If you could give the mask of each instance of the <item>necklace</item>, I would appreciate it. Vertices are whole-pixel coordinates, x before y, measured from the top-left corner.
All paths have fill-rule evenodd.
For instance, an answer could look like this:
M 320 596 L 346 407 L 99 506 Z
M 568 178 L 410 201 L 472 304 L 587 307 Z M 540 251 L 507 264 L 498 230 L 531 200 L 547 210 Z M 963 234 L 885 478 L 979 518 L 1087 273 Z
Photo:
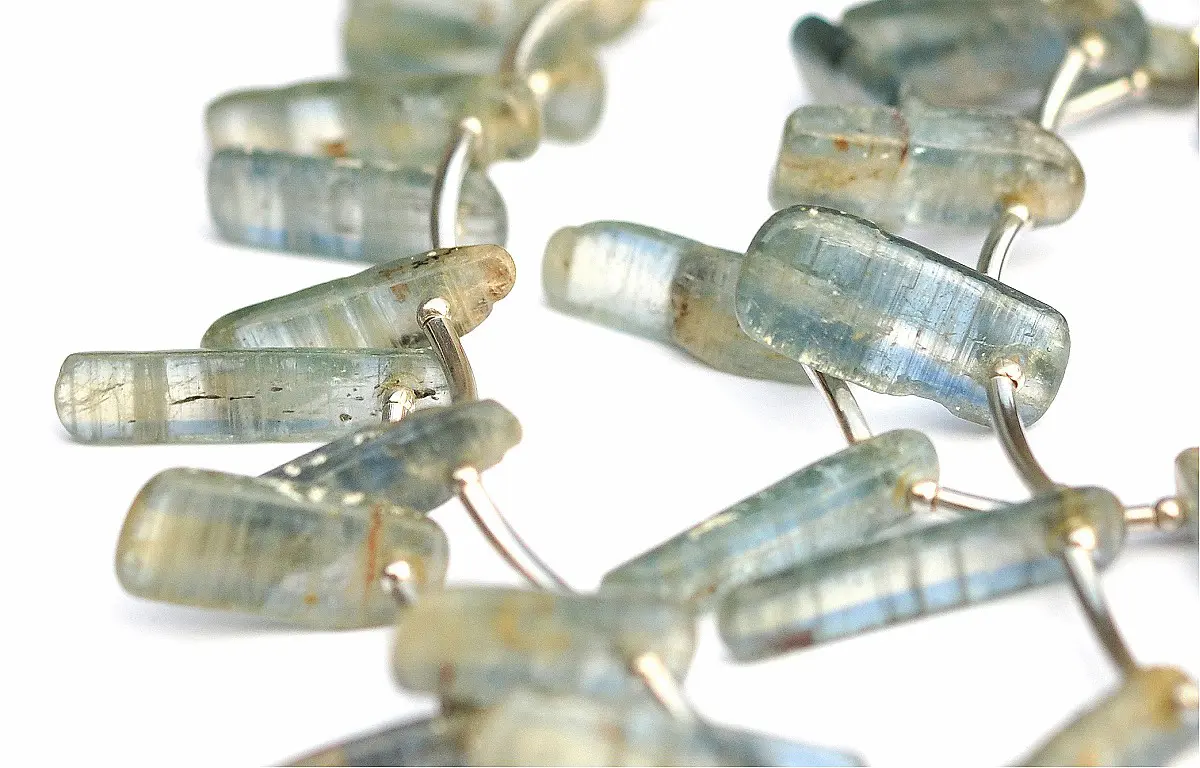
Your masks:
M 479 369 L 482 370 L 482 368 Z M 1048 463 L 1050 463 L 1049 461 Z

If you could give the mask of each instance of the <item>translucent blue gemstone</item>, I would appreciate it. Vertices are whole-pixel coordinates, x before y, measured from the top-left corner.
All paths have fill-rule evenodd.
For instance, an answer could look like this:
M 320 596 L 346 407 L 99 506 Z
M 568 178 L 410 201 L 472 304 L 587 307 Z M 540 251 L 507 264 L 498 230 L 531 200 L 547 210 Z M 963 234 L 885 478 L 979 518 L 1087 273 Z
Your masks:
M 879 229 L 873 223 L 835 210 L 798 205 L 778 212 L 758 231 L 743 262 L 737 290 L 737 319 L 746 333 L 771 349 L 823 372 L 886 394 L 919 396 L 939 402 L 956 415 L 979 424 L 990 424 L 986 388 L 999 367 L 1016 363 L 1026 378 L 1017 395 L 1020 414 L 1028 425 L 1045 414 L 1065 375 L 1070 345 L 1067 322 L 1055 309 L 943 256 Z

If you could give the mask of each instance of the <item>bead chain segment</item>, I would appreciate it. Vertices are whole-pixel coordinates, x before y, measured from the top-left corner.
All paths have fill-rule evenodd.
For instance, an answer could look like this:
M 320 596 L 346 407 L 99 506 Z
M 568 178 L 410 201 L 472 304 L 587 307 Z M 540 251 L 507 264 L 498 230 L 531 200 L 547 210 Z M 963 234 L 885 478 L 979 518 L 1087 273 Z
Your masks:
M 232 242 L 386 264 L 243 309 L 215 321 L 199 351 L 73 354 L 64 364 L 55 396 L 63 424 L 81 441 L 324 439 L 358 430 L 256 478 L 177 468 L 155 476 L 134 501 L 119 541 L 116 570 L 123 586 L 138 597 L 248 613 L 327 630 L 397 622 L 393 670 L 399 684 L 442 696 L 443 714 L 357 737 L 299 759 L 300 764 L 862 764 L 857 756 L 708 724 L 690 710 L 679 684 L 694 651 L 694 611 L 717 610 L 720 632 L 736 659 L 758 658 L 1069 576 L 1098 636 L 1126 677 L 1123 685 L 1028 757 L 1032 765 L 1097 758 L 1116 764 L 1166 760 L 1196 739 L 1197 686 L 1176 670 L 1138 667 L 1111 620 L 1096 571 L 1117 555 L 1128 527 L 1187 528 L 1197 537 L 1197 448 L 1177 457 L 1177 496 L 1126 510 L 1107 490 L 1057 486 L 1034 459 L 1023 429 L 1048 409 L 1064 373 L 1070 341 L 1062 315 L 998 281 L 1010 246 L 1024 227 L 1062 222 L 1079 207 L 1084 177 L 1074 153 L 1050 130 L 1131 98 L 1187 104 L 1196 91 L 1196 34 L 1147 24 L 1133 2 L 1007 0 L 978 7 L 939 0 L 878 0 L 848 10 L 840 26 L 808 16 L 793 29 L 793 48 L 815 93 L 833 85 L 885 106 L 802 106 L 788 119 L 770 193 L 777 208 L 744 256 L 636 224 L 601 222 L 560 230 L 548 243 L 543 278 L 551 306 L 680 347 L 708 365 L 739 375 L 818 385 L 851 444 L 608 573 L 597 595 L 577 594 L 526 546 L 486 493 L 479 477 L 521 439 L 517 420 L 494 401 L 476 401 L 474 376 L 460 341 L 512 287 L 516 267 L 503 247 L 507 225 L 502 198 L 479 167 L 532 154 L 541 135 L 576 141 L 594 130 L 604 99 L 595 48 L 635 22 L 645 0 L 449 0 L 352 0 L 344 35 L 352 78 L 230 93 L 209 105 L 210 206 L 219 231 Z M 878 391 L 930 397 L 964 418 L 993 426 L 1034 498 L 1012 506 L 939 487 L 936 452 L 925 436 L 905 429 L 872 437 L 847 380 Z M 424 514 L 455 495 L 500 553 L 542 592 L 480 587 L 444 590 L 446 537 Z M 858 217 L 893 228 L 912 223 L 992 227 L 975 272 Z M 1035 112 L 1039 122 L 969 108 L 981 104 Z M 956 513 L 939 523 L 926 515 L 938 507 Z

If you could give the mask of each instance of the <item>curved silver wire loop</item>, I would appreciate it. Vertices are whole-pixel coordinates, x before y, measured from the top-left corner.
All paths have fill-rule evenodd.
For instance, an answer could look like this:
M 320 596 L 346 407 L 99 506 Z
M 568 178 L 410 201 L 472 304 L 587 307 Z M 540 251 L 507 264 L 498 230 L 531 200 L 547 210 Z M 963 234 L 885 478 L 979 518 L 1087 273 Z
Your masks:
M 871 438 L 872 433 L 865 416 L 849 384 L 842 379 L 819 372 L 807 364 L 800 364 L 812 384 L 824 397 L 832 412 L 847 442 L 853 444 Z
M 1150 74 L 1144 69 L 1138 69 L 1128 75 L 1113 80 L 1072 97 L 1062 107 L 1058 122 L 1059 127 L 1080 122 L 1116 106 L 1125 101 L 1143 99 L 1148 95 L 1151 82 Z
M 1018 203 L 1007 207 L 1001 217 L 990 230 L 984 242 L 977 264 L 977 271 L 999 281 L 1008 255 L 1017 236 L 1032 223 L 1028 206 Z
M 466 402 L 478 399 L 476 382 L 473 370 L 462 346 L 460 337 L 454 326 L 449 305 L 443 298 L 437 297 L 426 302 L 418 309 L 418 322 L 435 352 L 450 382 L 453 402 Z
M 1061 552 L 1072 586 L 1099 640 L 1116 666 L 1125 674 L 1136 671 L 1137 665 L 1114 621 L 1103 593 L 1093 555 L 1095 544 L 1095 530 L 1085 525 L 1071 531 Z
M 1033 495 L 1053 490 L 1058 486 L 1052 481 L 1033 455 L 1017 409 L 1016 398 L 1019 376 L 1015 377 L 1012 372 L 999 372 L 990 379 L 988 390 L 988 402 L 993 424 L 1008 458 L 1022 480 Z
M 475 142 L 482 132 L 482 125 L 476 117 L 469 116 L 460 121 L 456 138 L 450 143 L 434 178 L 430 226 L 433 248 L 448 248 L 457 244 L 457 220 L 464 180 L 470 164 L 470 156 Z
M 1052 131 L 1058 128 L 1068 97 L 1084 71 L 1095 66 L 1104 55 L 1105 45 L 1103 40 L 1094 35 L 1088 35 L 1069 48 L 1048 86 L 1040 106 L 1038 123 L 1042 128 Z
M 567 583 L 533 552 L 507 521 L 484 488 L 478 471 L 472 467 L 464 467 L 453 473 L 459 498 L 471 517 L 495 549 L 515 570 L 536 587 L 549 591 L 570 593 L 575 592 Z
M 492 546 L 515 570 L 536 587 L 548 591 L 572 594 L 578 593 L 533 551 L 508 522 L 487 492 L 476 468 L 464 467 L 454 473 L 459 499 L 473 520 Z M 699 719 L 688 702 L 681 685 L 658 655 L 651 652 L 645 652 L 629 660 L 630 668 L 641 678 L 660 705 L 677 720 L 690 721 Z
M 585 0 L 549 0 L 537 8 L 526 21 L 521 30 L 510 42 L 504 53 L 500 69 L 501 73 L 512 74 L 525 78 L 532 74 L 533 62 L 538 46 L 544 41 L 548 34 L 558 27 L 563 21 L 582 6 Z

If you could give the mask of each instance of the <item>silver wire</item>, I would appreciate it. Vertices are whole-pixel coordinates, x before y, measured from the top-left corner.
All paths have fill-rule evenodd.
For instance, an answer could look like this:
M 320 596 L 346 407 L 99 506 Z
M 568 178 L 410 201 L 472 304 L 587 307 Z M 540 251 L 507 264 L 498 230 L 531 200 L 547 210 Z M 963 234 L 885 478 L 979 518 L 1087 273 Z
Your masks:
M 482 132 L 482 125 L 477 117 L 469 116 L 460 120 L 458 132 L 445 153 L 434 178 L 430 224 L 431 241 L 435 249 L 453 247 L 457 242 L 457 219 L 463 184 L 470 162 L 470 156 L 475 143 Z
M 1053 131 L 1058 128 L 1066 104 L 1072 90 L 1085 70 L 1098 64 L 1104 54 L 1105 44 L 1099 37 L 1090 34 L 1068 49 L 1046 91 L 1040 107 L 1038 123 L 1046 130 Z
M 984 242 L 977 264 L 977 271 L 999 281 L 1008 255 L 1016 238 L 1025 227 L 1032 223 L 1028 206 L 1019 203 L 1008 206 L 1001 217 L 991 229 Z
M 1057 487 L 1034 457 L 1018 412 L 1016 402 L 1016 393 L 1020 379 L 1019 371 L 997 371 L 990 381 L 988 388 L 988 401 L 993 425 L 999 436 L 1006 454 L 1022 480 L 1034 496 L 1052 490 Z
M 522 28 L 510 42 L 504 53 L 500 68 L 501 74 L 513 74 L 523 79 L 532 74 L 533 60 L 538 47 L 545 39 L 549 33 L 558 27 L 562 21 L 576 11 L 578 6 L 582 6 L 585 0 L 550 0 L 541 4 L 528 18 Z
M 1098 638 L 1113 662 L 1123 673 L 1128 674 L 1137 669 L 1137 664 L 1122 637 L 1113 619 L 1102 590 L 1093 554 L 1096 545 L 1094 529 L 1086 525 L 1074 529 L 1069 535 L 1061 554 L 1073 588 Z
M 1124 102 L 1144 99 L 1148 95 L 1151 82 L 1150 74 L 1145 69 L 1138 69 L 1126 76 L 1118 78 L 1069 98 L 1062 108 L 1058 123 L 1059 127 L 1081 122 L 1095 115 L 1108 110 Z
M 533 551 L 507 521 L 484 487 L 478 470 L 472 467 L 462 467 L 454 473 L 458 497 L 472 519 L 496 551 L 519 573 L 534 586 L 547 591 L 574 594 L 578 593 Z M 664 709 L 675 718 L 688 721 L 695 720 L 697 716 L 687 700 L 681 685 L 658 655 L 646 652 L 630 659 L 630 667 L 645 683 L 652 694 Z
M 483 486 L 478 470 L 472 467 L 462 467 L 453 474 L 457 489 L 457 495 L 473 520 L 499 554 L 530 583 L 544 590 L 560 592 L 573 592 L 572 588 L 533 552 L 507 521 Z
M 832 411 L 845 438 L 850 445 L 871 438 L 872 434 L 865 416 L 849 384 L 842 379 L 819 372 L 807 364 L 801 364 L 804 371 L 813 385 L 824 397 Z
M 426 302 L 418 309 L 418 322 L 435 352 L 450 382 L 452 390 L 452 400 L 457 403 L 477 400 L 476 382 L 471 365 L 462 346 L 459 335 L 454 327 L 449 305 L 444 298 L 437 297 Z

